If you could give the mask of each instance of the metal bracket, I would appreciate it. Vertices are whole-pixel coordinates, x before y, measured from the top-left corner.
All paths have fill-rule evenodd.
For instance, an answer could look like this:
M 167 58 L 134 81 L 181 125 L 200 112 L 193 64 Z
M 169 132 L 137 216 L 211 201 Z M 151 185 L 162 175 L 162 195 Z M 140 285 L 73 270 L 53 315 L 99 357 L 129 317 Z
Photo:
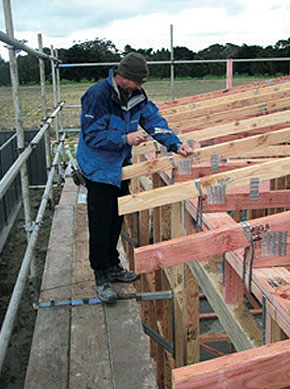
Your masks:
M 178 160 L 178 172 L 181 176 L 182 175 L 192 174 L 192 159 L 184 159 L 182 160 Z
M 219 170 L 219 160 L 218 155 L 211 155 L 211 172 L 213 173 L 217 173 Z
M 262 236 L 262 254 L 261 252 L 262 257 L 283 256 L 287 255 L 287 237 L 288 231 L 263 231 Z
M 92 305 L 102 303 L 100 299 L 96 298 L 85 298 L 83 299 L 73 299 L 53 300 L 41 302 L 38 304 L 38 308 L 46 308 L 62 306 L 68 306 L 66 305 L 73 306 L 78 306 L 87 304 Z
M 168 152 L 166 147 L 162 145 L 160 147 L 160 155 L 163 156 L 168 156 L 169 154 L 169 152 Z
M 250 200 L 253 201 L 257 201 L 259 198 L 259 182 L 260 182 L 259 178 L 255 177 L 250 179 Z
M 171 164 L 173 169 L 176 169 L 177 168 L 174 158 L 172 154 L 170 154 L 169 157 L 170 164 Z
M 173 155 L 170 152 L 169 155 L 169 159 L 171 166 L 172 164 L 172 173 L 171 184 L 174 184 L 175 178 L 175 172 L 174 174 L 173 170 L 176 170 L 177 168 Z
M 158 153 L 160 153 L 160 148 L 159 150 L 158 142 L 155 140 L 153 140 L 153 144 L 155 148 L 155 152 Z
M 227 187 L 223 184 L 221 185 L 207 186 L 207 203 L 210 204 L 222 204 L 226 202 L 226 193 L 225 188 Z
M 222 256 L 222 268 L 223 282 L 223 286 L 225 286 L 225 267 L 226 257 L 226 253 L 223 253 Z
M 264 294 L 262 297 L 262 325 L 263 331 L 262 340 L 262 344 L 265 345 L 266 343 L 266 298 Z
M 201 230 L 202 228 L 202 221 L 203 203 L 203 194 L 200 182 L 200 179 L 195 179 L 194 181 L 197 189 L 199 193 L 198 198 L 197 212 L 196 219 L 196 231 L 198 231 L 198 227 L 200 227 Z
M 242 225 L 244 233 L 251 246 L 251 251 L 252 249 L 249 270 L 249 277 L 248 288 L 250 293 L 251 293 L 252 279 L 252 273 L 253 265 L 255 257 L 255 248 L 254 241 L 252 233 L 250 229 L 250 224 L 247 222 L 249 221 L 245 221 L 240 223 Z M 245 285 L 246 271 L 246 263 L 247 259 L 248 247 L 246 247 L 244 251 L 243 266 L 243 282 Z

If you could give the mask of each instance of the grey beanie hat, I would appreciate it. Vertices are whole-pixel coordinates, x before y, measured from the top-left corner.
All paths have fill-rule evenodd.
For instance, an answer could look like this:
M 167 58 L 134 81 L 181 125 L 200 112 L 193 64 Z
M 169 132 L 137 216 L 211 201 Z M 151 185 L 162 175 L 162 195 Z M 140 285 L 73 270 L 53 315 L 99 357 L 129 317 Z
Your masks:
M 117 69 L 118 74 L 125 78 L 139 83 L 143 83 L 147 81 L 149 76 L 149 71 L 148 66 L 144 57 L 142 54 L 135 52 L 131 52 L 124 57 L 121 61 Z

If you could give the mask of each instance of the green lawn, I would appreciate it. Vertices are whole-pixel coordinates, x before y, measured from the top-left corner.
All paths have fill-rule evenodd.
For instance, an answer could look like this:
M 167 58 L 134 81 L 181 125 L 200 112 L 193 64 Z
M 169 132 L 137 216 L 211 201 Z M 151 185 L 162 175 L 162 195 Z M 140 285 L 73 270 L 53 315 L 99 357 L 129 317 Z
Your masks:
M 20 86 L 20 95 L 24 128 L 37 128 L 40 126 L 42 117 L 42 106 L 40 92 L 40 88 L 37 84 L 36 86 Z M 208 79 L 204 80 L 175 80 L 174 93 L 175 98 L 185 97 L 220 89 L 226 88 L 226 79 Z M 0 87 L 0 129 L 12 129 L 15 127 L 14 122 L 14 117 L 12 91 L 10 87 Z M 171 99 L 171 83 L 169 79 L 162 81 L 148 81 L 145 85 L 145 89 L 150 99 L 156 102 L 166 101 Z M 70 83 L 65 82 L 61 87 L 61 99 L 66 101 L 67 104 L 77 105 L 80 104 L 80 96 L 94 83 Z M 64 128 L 74 128 L 79 127 L 79 120 L 80 110 L 76 109 L 72 110 L 64 110 L 63 117 Z M 47 88 L 47 103 L 50 114 L 52 112 L 53 102 L 52 87 L 50 84 Z M 258 78 L 238 78 L 234 80 L 234 86 L 253 82 L 258 80 Z

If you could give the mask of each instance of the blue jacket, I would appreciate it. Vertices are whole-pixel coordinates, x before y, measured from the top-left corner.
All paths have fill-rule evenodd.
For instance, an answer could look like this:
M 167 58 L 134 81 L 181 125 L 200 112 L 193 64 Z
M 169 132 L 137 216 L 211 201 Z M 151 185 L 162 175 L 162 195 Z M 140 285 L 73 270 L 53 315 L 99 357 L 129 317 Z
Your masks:
M 112 69 L 108 78 L 100 82 L 88 89 L 81 99 L 82 106 L 81 121 L 81 130 L 77 152 L 77 160 L 80 168 L 85 176 L 92 181 L 110 184 L 119 187 L 121 186 L 122 167 L 131 163 L 131 146 L 127 144 L 127 135 L 128 133 L 137 131 L 139 125 L 149 134 L 153 134 L 156 128 L 160 128 L 169 129 L 166 120 L 158 114 L 158 109 L 147 97 L 144 90 L 138 91 L 134 91 L 126 106 L 120 99 L 119 91 L 113 77 L 114 69 Z M 166 146 L 168 151 L 176 151 L 180 145 L 180 141 L 174 133 L 167 135 L 161 134 L 154 136 L 157 141 Z

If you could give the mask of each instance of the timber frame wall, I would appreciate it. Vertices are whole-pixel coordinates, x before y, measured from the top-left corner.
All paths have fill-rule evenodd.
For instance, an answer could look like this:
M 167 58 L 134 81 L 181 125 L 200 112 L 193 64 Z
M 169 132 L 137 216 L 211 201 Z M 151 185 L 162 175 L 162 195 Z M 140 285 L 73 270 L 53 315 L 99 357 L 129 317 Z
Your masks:
M 179 135 L 184 141 L 192 139 L 196 149 L 191 162 L 193 171 L 183 175 L 181 168 L 172 169 L 172 163 L 176 167 L 182 158 L 176 155 L 171 159 L 157 151 L 151 141 L 134 149 L 134 164 L 123 169 L 123 178 L 132 178 L 131 195 L 119 198 L 119 213 L 125 215 L 123 242 L 132 268 L 142 274 L 138 287 L 141 292 L 173 290 L 174 314 L 169 300 L 147 302 L 140 306 L 141 315 L 146 324 L 175 346 L 174 355 L 150 339 L 150 352 L 155 364 L 159 387 L 194 388 L 221 387 L 225 388 L 244 387 L 251 381 L 255 388 L 281 388 L 289 385 L 290 379 L 288 366 L 290 351 L 290 264 L 289 242 L 286 256 L 263 257 L 261 251 L 261 238 L 264 231 L 290 231 L 290 225 L 290 157 L 290 91 L 289 76 L 273 80 L 177 100 L 159 105 L 161 112 L 168 120 L 171 127 L 179 129 Z M 200 334 L 200 322 L 204 317 L 199 312 L 200 297 L 208 300 L 225 331 L 214 334 Z M 226 201 L 220 204 L 209 204 L 207 200 L 208 187 L 222 183 L 226 186 Z M 206 343 L 229 340 L 235 353 L 226 357 Z M 200 347 L 220 358 L 200 363 Z M 258 178 L 259 191 L 254 200 L 250 198 L 250 181 Z M 218 157 L 218 168 L 213 165 L 212 155 Z M 196 221 L 202 218 L 202 232 Z M 250 258 L 254 247 L 256 256 Z M 246 219 L 249 225 L 239 223 Z M 254 258 L 253 267 L 249 264 Z

